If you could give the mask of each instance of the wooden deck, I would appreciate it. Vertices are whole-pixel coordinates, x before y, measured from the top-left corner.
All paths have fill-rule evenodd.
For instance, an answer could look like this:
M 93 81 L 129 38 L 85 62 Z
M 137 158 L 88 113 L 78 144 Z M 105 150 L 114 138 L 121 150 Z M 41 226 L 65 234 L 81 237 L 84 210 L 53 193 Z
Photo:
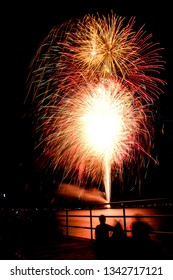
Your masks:
M 29 248 L 29 250 L 26 255 L 25 258 L 31 260 L 95 260 L 97 259 L 94 251 L 94 245 L 92 241 L 88 239 L 77 238 L 73 237 L 62 237 L 64 238 L 56 239 L 58 238 L 53 238 L 47 242 L 46 243 L 42 242 L 41 242 L 39 246 L 38 244 Z M 162 247 L 164 253 L 162 258 L 160 259 L 173 259 L 173 252 L 168 249 L 163 247 L 163 249 Z
M 48 242 L 49 243 L 33 246 L 30 250 L 28 257 L 26 255 L 26 258 L 34 260 L 57 260 L 55 259 L 62 260 L 92 260 L 96 259 L 93 248 L 93 244 L 91 240 L 85 239 L 75 238 L 69 237 L 67 238 L 63 238 L 59 240 L 57 239 L 53 239 Z

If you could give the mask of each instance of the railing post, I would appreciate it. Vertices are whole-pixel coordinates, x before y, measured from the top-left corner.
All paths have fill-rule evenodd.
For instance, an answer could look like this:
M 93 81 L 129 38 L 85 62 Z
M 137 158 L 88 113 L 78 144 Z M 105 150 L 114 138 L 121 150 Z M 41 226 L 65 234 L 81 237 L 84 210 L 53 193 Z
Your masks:
M 68 208 L 66 208 L 66 234 L 68 237 Z
M 127 234 L 127 233 L 126 229 L 127 231 L 126 226 L 126 219 L 125 206 L 125 202 L 123 201 L 122 205 L 123 203 L 123 216 L 124 226 L 124 230 L 126 236 Z
M 93 240 L 93 236 L 92 227 L 92 206 L 90 206 L 90 230 L 91 236 L 91 240 Z

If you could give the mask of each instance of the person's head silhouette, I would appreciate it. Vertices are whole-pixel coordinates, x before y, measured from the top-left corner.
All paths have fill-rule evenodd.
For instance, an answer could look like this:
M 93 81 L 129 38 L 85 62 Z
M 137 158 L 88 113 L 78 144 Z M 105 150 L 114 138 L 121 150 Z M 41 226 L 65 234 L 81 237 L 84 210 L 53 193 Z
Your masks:
M 106 220 L 106 217 L 104 215 L 100 215 L 99 218 L 99 220 L 101 224 L 105 224 Z

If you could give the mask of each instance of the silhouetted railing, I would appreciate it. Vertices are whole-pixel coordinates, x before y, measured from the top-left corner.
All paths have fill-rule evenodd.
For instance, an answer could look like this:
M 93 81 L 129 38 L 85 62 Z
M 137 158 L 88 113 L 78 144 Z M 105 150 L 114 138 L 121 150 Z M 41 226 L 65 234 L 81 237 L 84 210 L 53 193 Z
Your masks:
M 129 228 L 129 224 L 132 219 L 139 216 L 134 214 L 132 215 L 128 214 L 129 210 L 138 209 L 141 211 L 144 209 L 158 209 L 159 211 L 164 213 L 152 214 L 142 214 L 140 218 L 155 221 L 162 221 L 161 224 L 164 224 L 165 228 L 158 228 L 157 230 L 153 230 L 152 234 L 157 236 L 164 235 L 173 235 L 173 222 L 173 202 L 166 198 L 160 198 L 158 199 L 137 200 L 113 202 L 102 204 L 93 204 L 87 207 L 83 208 L 76 208 L 70 209 L 66 208 L 65 210 L 57 211 L 57 216 L 59 220 L 59 227 L 63 228 L 63 233 L 67 236 L 75 236 L 87 238 L 94 239 L 94 233 L 96 221 L 98 225 L 98 219 L 100 214 L 96 214 L 102 210 L 104 211 L 109 209 L 116 210 L 120 209 L 122 213 L 117 215 L 113 214 L 106 214 L 109 212 L 105 211 L 105 215 L 107 219 L 117 219 L 121 220 L 122 225 L 124 229 L 125 235 L 131 235 L 131 229 Z M 82 231 L 86 230 L 88 232 L 80 235 L 80 230 Z M 68 232 L 73 229 L 72 233 Z M 86 226 L 86 222 L 88 225 Z

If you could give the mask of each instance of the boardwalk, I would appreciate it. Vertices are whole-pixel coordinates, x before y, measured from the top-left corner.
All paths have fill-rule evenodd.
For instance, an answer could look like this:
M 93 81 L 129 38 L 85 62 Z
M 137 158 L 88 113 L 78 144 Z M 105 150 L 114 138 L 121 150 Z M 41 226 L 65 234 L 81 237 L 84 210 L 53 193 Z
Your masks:
M 33 246 L 30 250 L 28 255 L 26 255 L 26 258 L 34 260 L 57 260 L 55 259 L 64 260 L 91 260 L 95 259 L 95 256 L 93 248 L 93 243 L 90 241 L 92 240 L 76 238 L 68 237 L 69 238 L 66 237 L 59 239 L 54 238 L 52 239 L 47 243 Z
M 35 260 L 96 260 L 96 257 L 94 251 L 94 245 L 92 241 L 88 239 L 77 238 L 71 237 L 64 237 L 60 239 L 54 238 L 52 238 L 49 242 L 38 244 L 32 247 L 26 252 L 25 257 L 26 259 Z M 160 246 L 162 246 L 163 253 L 163 257 L 159 257 L 158 259 L 173 259 L 173 252 L 168 249 L 170 248 L 167 248 L 163 247 L 161 243 Z

